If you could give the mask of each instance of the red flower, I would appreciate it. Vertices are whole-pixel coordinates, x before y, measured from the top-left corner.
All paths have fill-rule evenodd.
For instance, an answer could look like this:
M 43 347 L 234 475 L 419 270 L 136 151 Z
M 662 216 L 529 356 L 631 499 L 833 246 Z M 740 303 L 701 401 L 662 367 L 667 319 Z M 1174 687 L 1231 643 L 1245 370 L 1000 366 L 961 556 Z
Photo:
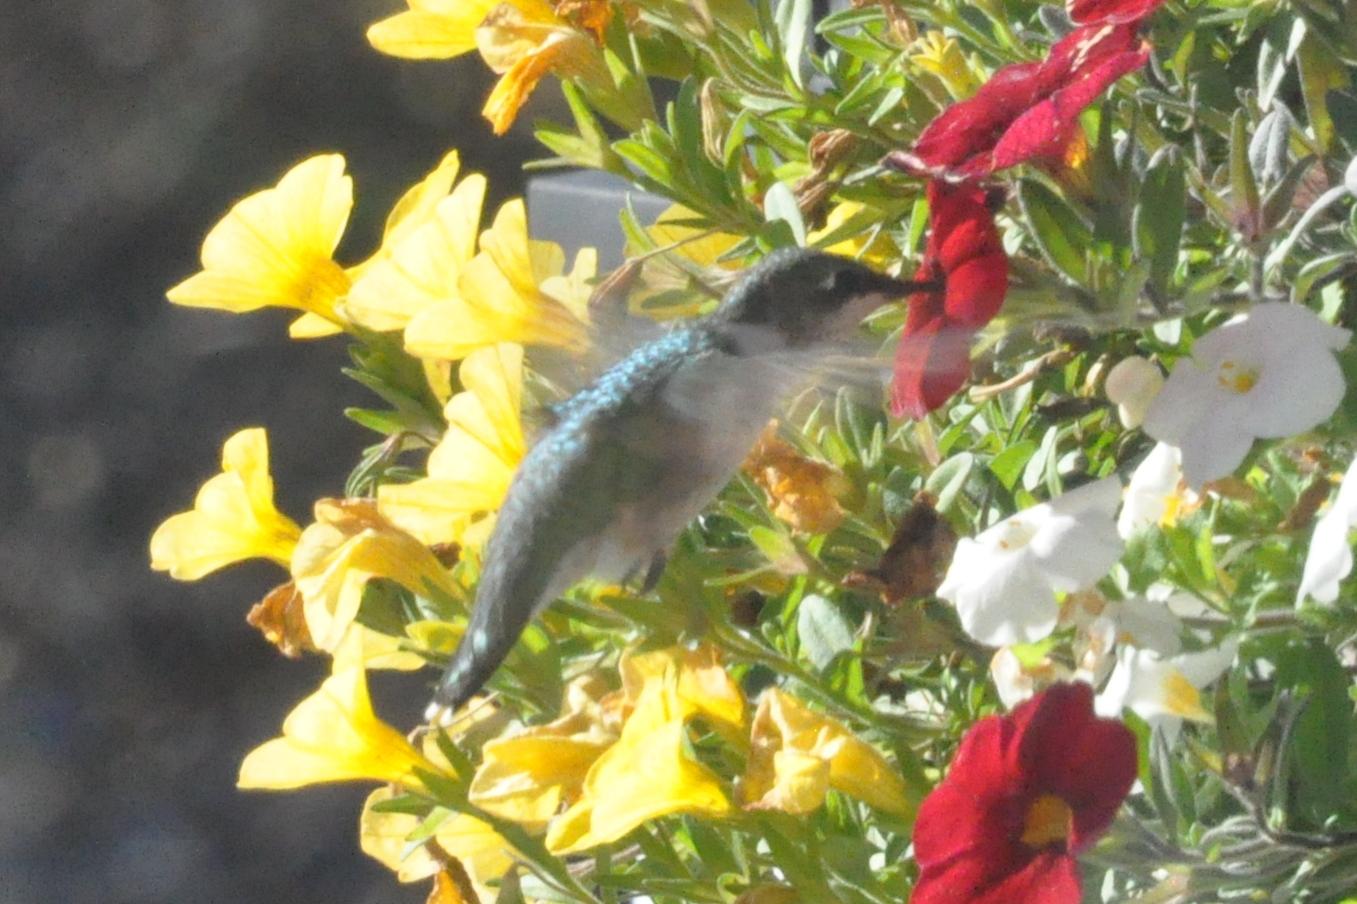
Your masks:
M 918 418 L 944 404 L 962 385 L 970 373 L 969 348 L 973 335 L 999 312 L 1007 289 L 1008 263 L 990 209 L 986 192 L 978 187 L 934 181 L 928 184 L 931 229 L 915 281 L 932 284 L 933 288 L 915 293 L 908 299 L 909 313 L 896 357 L 891 406 L 895 414 Z
M 885 164 L 907 172 L 970 177 L 980 177 L 1034 158 L 1060 158 L 1077 124 L 1078 114 L 1119 78 L 1145 64 L 1149 52 L 1136 35 L 1139 19 L 1118 24 L 1095 23 L 1077 28 L 1055 45 L 1044 62 L 1014 64 L 1000 68 L 971 98 L 948 107 L 925 128 L 911 152 L 894 151 L 885 158 Z M 1134 0 L 1121 0 L 1121 4 L 1100 0 L 1110 6 L 1129 5 Z
M 1141 20 L 1153 13 L 1165 0 L 1068 0 L 1067 9 L 1070 17 L 1075 23 L 1082 24 L 1096 23 L 1115 24 Z
M 1108 828 L 1137 775 L 1135 736 L 1122 723 L 1094 716 L 1092 689 L 1084 683 L 1056 684 L 1006 715 L 982 719 L 966 734 L 945 780 L 923 801 L 914 830 L 915 856 L 922 872 L 910 902 L 919 904 L 1077 904 L 1082 899 L 1076 858 Z

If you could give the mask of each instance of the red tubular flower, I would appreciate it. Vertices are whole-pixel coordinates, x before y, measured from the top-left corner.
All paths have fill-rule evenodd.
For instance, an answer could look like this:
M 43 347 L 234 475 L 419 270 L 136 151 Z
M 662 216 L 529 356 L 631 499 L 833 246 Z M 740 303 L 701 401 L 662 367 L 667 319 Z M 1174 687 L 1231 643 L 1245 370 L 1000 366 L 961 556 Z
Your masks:
M 1060 158 L 1077 124 L 1077 115 L 1119 78 L 1145 64 L 1149 51 L 1137 36 L 1138 19 L 1113 24 L 1099 22 L 1079 27 L 1053 46 L 1044 62 L 1014 64 L 1001 68 L 971 98 L 948 107 L 925 128 L 911 152 L 896 151 L 886 156 L 885 164 L 906 172 L 978 178 L 1031 159 Z M 1108 1 L 1107 6 L 1131 6 L 1131 0 L 1122 0 L 1120 5 Z
M 928 186 L 931 228 L 916 280 L 936 286 L 910 296 L 908 318 L 896 354 L 891 406 L 894 414 L 918 418 L 943 405 L 962 385 L 970 373 L 969 348 L 973 335 L 998 313 L 1007 290 L 1008 264 L 984 190 L 974 186 L 932 181 Z
M 1069 0 L 1067 7 L 1068 14 L 1075 23 L 1082 24 L 1098 23 L 1115 24 L 1142 20 L 1153 13 L 1165 0 Z
M 911 899 L 912 904 L 1078 904 L 1082 897 L 1076 857 L 1106 831 L 1137 775 L 1135 736 L 1120 722 L 1095 717 L 1092 690 L 1086 683 L 1056 684 L 1006 715 L 983 719 L 967 733 L 944 781 L 923 801 L 914 830 L 915 856 L 922 872 Z

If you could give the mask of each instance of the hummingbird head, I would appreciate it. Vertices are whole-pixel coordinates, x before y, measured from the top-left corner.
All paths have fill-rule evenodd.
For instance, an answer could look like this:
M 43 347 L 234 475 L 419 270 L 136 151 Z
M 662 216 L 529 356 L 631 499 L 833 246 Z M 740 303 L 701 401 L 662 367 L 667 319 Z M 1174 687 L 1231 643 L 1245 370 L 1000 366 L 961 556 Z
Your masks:
M 729 294 L 715 315 L 731 325 L 744 344 L 791 349 L 838 342 L 851 337 L 865 316 L 886 302 L 916 291 L 919 285 L 887 276 L 851 259 L 799 247 L 776 250 L 754 266 Z

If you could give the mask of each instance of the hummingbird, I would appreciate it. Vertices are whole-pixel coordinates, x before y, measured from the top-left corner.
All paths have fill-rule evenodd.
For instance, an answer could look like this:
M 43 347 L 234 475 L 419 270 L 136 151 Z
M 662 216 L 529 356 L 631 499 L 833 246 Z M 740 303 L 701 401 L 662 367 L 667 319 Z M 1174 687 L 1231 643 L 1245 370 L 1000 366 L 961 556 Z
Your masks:
M 733 477 L 769 420 L 803 384 L 803 375 L 836 356 L 870 311 L 925 286 L 886 276 L 848 258 L 792 247 L 773 252 L 741 276 L 712 313 L 637 348 L 552 411 L 554 418 L 520 462 L 486 545 L 481 576 L 468 626 L 438 685 L 426 716 L 433 722 L 447 719 L 488 682 L 534 616 L 570 587 L 588 577 L 621 584 L 645 572 L 644 593 L 660 579 L 668 547 Z

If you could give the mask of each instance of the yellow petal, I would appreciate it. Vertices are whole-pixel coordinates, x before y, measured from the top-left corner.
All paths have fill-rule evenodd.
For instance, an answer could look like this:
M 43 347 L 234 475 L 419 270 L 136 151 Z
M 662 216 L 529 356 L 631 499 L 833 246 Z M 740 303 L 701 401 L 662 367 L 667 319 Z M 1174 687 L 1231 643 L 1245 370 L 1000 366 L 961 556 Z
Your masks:
M 830 786 L 830 767 L 827 761 L 815 755 L 785 749 L 776 751 L 773 757 L 772 782 L 759 799 L 750 805 L 750 809 L 775 809 L 794 814 L 802 814 L 813 812 L 823 804 Z
M 410 9 L 373 24 L 367 31 L 367 37 L 372 46 L 379 51 L 394 56 L 412 59 L 442 59 L 455 57 L 476 47 L 475 30 L 489 11 L 497 5 L 498 0 L 409 0 Z
M 899 775 L 875 748 L 852 735 L 841 723 L 813 711 L 774 687 L 762 695 L 752 727 L 751 752 L 744 784 L 744 796 L 749 807 L 811 807 L 808 795 L 817 785 L 813 770 L 803 757 L 814 757 L 828 765 L 827 785 L 876 807 L 906 817 L 912 817 L 916 805 Z M 803 808 L 789 812 L 807 812 Z M 823 802 L 822 796 L 813 806 Z
M 295 319 L 288 327 L 289 336 L 294 339 L 305 339 L 322 338 L 343 333 L 343 327 L 336 322 L 314 313 L 308 312 Z
M 487 823 L 465 814 L 454 814 L 441 824 L 435 834 L 435 839 L 442 848 L 461 862 L 474 884 L 481 886 L 504 875 L 514 863 L 513 856 L 514 849 Z
M 664 211 L 647 231 L 657 248 L 676 244 L 675 253 L 702 267 L 718 266 L 730 270 L 740 269 L 740 261 L 719 261 L 724 255 L 742 241 L 742 236 L 708 230 L 685 224 L 685 221 L 700 219 L 699 215 L 685 207 L 675 204 Z
M 293 578 L 305 602 L 304 612 L 314 642 L 318 648 L 333 652 L 340 644 L 358 612 L 366 583 L 377 576 L 395 581 L 416 594 L 427 593 L 429 584 L 452 596 L 457 592 L 448 573 L 425 545 L 381 516 L 373 502 L 358 500 L 320 500 L 315 507 L 316 521 L 303 532 L 291 561 Z
M 557 813 L 562 801 L 572 801 L 578 796 L 590 768 L 611 744 L 607 739 L 523 736 L 493 740 L 483 746 L 483 758 L 470 787 L 469 800 L 486 812 L 524 825 L 532 830 L 541 829 Z
M 317 692 L 303 700 L 285 719 L 281 737 L 268 741 L 248 754 L 241 766 L 238 784 L 241 788 L 288 789 L 317 783 L 363 779 L 406 784 L 417 783 L 415 768 L 433 769 L 400 732 L 377 719 L 371 708 L 364 671 L 360 668 L 345 668 L 329 676 Z
M 195 580 L 222 567 L 248 558 L 263 557 L 286 565 L 301 534 L 297 525 L 274 508 L 272 479 L 269 473 L 267 437 L 263 428 L 250 428 L 234 434 L 223 447 L 223 471 L 206 482 L 197 495 L 193 510 L 172 516 L 157 529 L 150 542 L 151 566 L 181 580 Z
M 669 814 L 682 813 L 718 818 L 732 809 L 718 778 L 709 769 L 688 757 L 684 750 L 685 728 L 672 689 L 654 682 L 648 686 L 631 717 L 625 722 L 620 739 L 594 763 L 585 779 L 582 799 L 551 825 L 546 838 L 548 849 L 557 854 L 569 853 L 616 841 L 643 823 Z
M 460 275 L 475 254 L 476 237 L 486 185 L 485 177 L 474 173 L 461 181 L 451 194 L 441 199 L 423 222 L 415 222 L 423 213 L 416 207 L 427 199 L 412 201 L 395 228 L 389 227 L 383 252 L 364 267 L 344 302 L 344 313 L 356 323 L 380 331 L 403 329 L 421 311 L 457 296 Z
M 466 543 L 465 531 L 477 516 L 499 508 L 526 447 L 520 420 L 523 354 L 521 347 L 508 343 L 474 350 L 462 363 L 458 376 L 465 390 L 453 396 L 444 408 L 449 430 L 431 453 L 427 466 L 428 477 L 408 484 L 382 486 L 377 493 L 381 513 L 426 543 Z
M 345 229 L 352 204 L 352 181 L 344 172 L 344 157 L 332 154 L 310 158 L 286 173 L 274 188 L 263 190 L 240 201 L 205 237 L 201 254 L 203 270 L 166 293 L 171 303 L 241 312 L 271 306 L 299 309 L 336 322 L 335 301 L 349 290 L 349 277 L 331 257 Z
M 395 872 L 400 882 L 414 882 L 434 875 L 440 868 L 425 845 L 411 846 L 408 837 L 420 827 L 422 820 L 413 814 L 377 811 L 374 807 L 395 797 L 397 792 L 390 786 L 384 786 L 375 790 L 366 798 L 359 822 L 361 850 Z

